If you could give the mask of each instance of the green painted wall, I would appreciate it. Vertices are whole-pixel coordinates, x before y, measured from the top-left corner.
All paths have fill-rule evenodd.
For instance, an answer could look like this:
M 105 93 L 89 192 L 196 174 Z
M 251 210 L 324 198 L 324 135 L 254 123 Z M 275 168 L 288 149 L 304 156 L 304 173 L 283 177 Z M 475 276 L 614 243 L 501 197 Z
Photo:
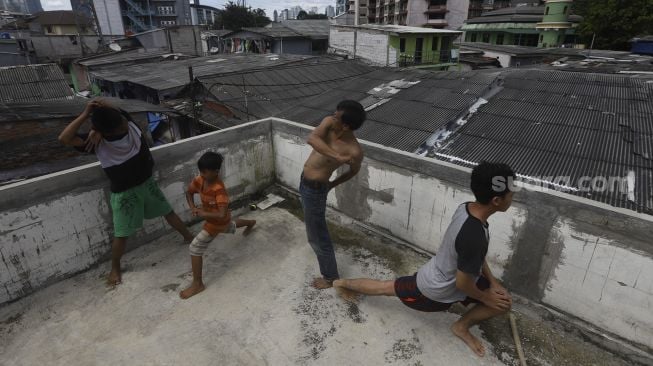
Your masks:
M 417 34 L 405 34 L 407 35 L 395 36 L 390 36 L 390 46 L 394 48 L 398 51 L 400 50 L 400 39 L 405 37 L 406 41 L 405 53 L 412 55 L 415 53 L 416 49 L 417 38 L 423 38 L 423 42 L 422 53 L 426 54 L 430 52 L 439 52 L 441 47 L 441 36 L 434 36 L 426 34 L 421 35 Z M 432 46 L 435 42 L 435 49 L 432 48 Z
M 571 11 L 573 1 L 569 1 L 551 2 L 547 2 L 545 6 L 545 14 L 543 18 L 542 22 L 568 22 L 568 15 Z
M 564 23 L 568 22 L 568 17 L 571 12 L 573 1 L 569 0 L 570 1 L 565 1 L 547 2 L 545 6 L 545 14 L 542 21 L 544 23 Z M 565 27 L 561 29 L 555 29 L 541 30 L 538 45 L 538 47 L 558 47 L 563 43 L 567 32 Z

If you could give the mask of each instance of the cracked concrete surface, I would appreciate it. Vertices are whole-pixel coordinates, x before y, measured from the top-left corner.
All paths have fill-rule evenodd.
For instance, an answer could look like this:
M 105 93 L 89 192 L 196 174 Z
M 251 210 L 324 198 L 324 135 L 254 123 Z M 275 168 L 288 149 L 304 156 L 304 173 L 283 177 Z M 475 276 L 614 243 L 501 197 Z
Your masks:
M 127 253 L 124 258 L 123 284 L 110 290 L 104 284 L 108 263 L 51 286 L 0 309 L 0 364 L 7 365 L 278 365 L 489 365 L 516 364 L 507 321 L 498 319 L 472 331 L 484 340 L 488 351 L 484 359 L 473 355 L 464 344 L 450 333 L 449 326 L 459 316 L 450 312 L 431 314 L 413 311 L 391 297 L 365 297 L 356 306 L 337 299 L 333 290 L 318 291 L 308 285 L 318 271 L 315 256 L 306 242 L 304 227 L 295 203 L 286 201 L 281 207 L 249 213 L 245 217 L 258 219 L 258 226 L 248 238 L 238 234 L 218 237 L 210 246 L 205 257 L 204 273 L 207 290 L 189 300 L 180 300 L 177 293 L 191 281 L 189 255 L 180 238 L 172 234 Z M 348 277 L 367 277 L 390 279 L 413 272 L 427 260 L 422 254 L 344 227 L 331 225 L 341 275 Z M 538 354 L 538 345 L 525 338 L 530 360 L 543 365 L 573 360 L 568 364 L 585 364 L 586 354 L 592 353 L 599 364 L 614 364 L 617 359 L 567 337 L 570 350 L 553 358 Z M 524 334 L 532 338 L 541 333 L 548 340 L 551 336 L 544 327 Z M 520 324 L 529 324 L 524 316 Z
M 333 290 L 318 291 L 309 286 L 310 279 L 318 273 L 316 259 L 306 242 L 303 223 L 285 209 L 273 208 L 247 215 L 258 220 L 258 228 L 249 236 L 221 236 L 212 243 L 205 258 L 206 291 L 187 301 L 180 300 L 177 292 L 190 282 L 190 265 L 187 249 L 176 235 L 169 235 L 127 253 L 124 260 L 123 284 L 114 289 L 107 289 L 104 284 L 108 263 L 49 287 L 0 309 L 0 350 L 3 365 L 112 365 L 121 364 L 144 365 L 304 365 L 368 364 L 424 365 L 434 363 L 452 365 L 501 365 L 491 351 L 483 360 L 472 355 L 465 345 L 449 333 L 449 325 L 458 317 L 453 313 L 428 314 L 412 311 L 393 298 L 366 298 L 357 305 L 350 305 L 337 298 Z M 391 278 L 396 275 L 374 254 L 353 258 L 350 249 L 338 249 L 338 258 L 342 275 Z

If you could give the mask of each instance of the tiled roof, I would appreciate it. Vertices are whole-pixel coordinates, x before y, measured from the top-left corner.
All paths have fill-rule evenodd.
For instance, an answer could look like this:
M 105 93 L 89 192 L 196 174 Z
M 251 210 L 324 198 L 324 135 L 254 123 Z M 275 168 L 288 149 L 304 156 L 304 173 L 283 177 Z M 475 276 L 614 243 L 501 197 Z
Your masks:
M 36 65 L 4 67 L 0 67 L 0 102 L 18 102 L 37 101 L 70 98 L 73 94 L 61 69 L 55 64 L 42 64 Z

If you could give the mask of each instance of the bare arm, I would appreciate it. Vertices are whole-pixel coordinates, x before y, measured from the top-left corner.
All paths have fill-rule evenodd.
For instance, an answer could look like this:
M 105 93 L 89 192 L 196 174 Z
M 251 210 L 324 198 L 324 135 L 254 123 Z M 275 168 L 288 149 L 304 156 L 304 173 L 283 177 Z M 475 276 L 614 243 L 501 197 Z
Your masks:
M 477 287 L 473 275 L 458 270 L 456 274 L 456 287 L 462 291 L 468 296 L 482 302 L 482 303 L 491 308 L 504 311 L 509 310 L 512 302 L 510 296 L 507 294 L 501 293 L 490 289 L 483 291 Z
M 355 176 L 360 170 L 362 161 L 362 153 L 361 156 L 357 156 L 354 160 L 353 164 L 351 164 L 348 171 L 329 183 L 331 189 L 349 180 Z
M 63 144 L 67 146 L 81 146 L 85 144 L 85 141 L 77 135 L 78 130 L 89 117 L 94 107 L 99 104 L 95 101 L 90 101 L 87 105 L 82 113 L 65 128 L 59 135 L 58 140 Z
M 331 158 L 341 163 L 346 163 L 350 161 L 350 157 L 344 157 L 329 147 L 326 141 L 327 139 L 328 133 L 331 128 L 332 124 L 332 117 L 325 117 L 318 127 L 316 127 L 309 136 L 307 143 L 311 146 L 314 150 L 323 155 Z
M 197 208 L 194 202 L 194 193 L 187 191 L 186 194 L 187 203 L 192 210 L 197 209 Z
M 198 210 L 198 215 L 205 219 L 223 219 L 227 216 L 228 210 L 227 206 L 220 206 L 218 212 L 208 212 L 204 210 Z
M 492 284 L 498 284 L 499 282 L 494 276 L 491 272 L 486 260 L 484 260 L 482 268 L 482 273 L 485 278 L 487 278 L 491 285 Z

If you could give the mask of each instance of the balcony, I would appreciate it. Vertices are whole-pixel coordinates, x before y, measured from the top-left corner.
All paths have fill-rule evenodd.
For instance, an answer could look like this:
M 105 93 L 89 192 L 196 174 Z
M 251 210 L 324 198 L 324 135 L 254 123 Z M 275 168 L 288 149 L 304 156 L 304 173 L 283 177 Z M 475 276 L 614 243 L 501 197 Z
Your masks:
M 112 230 L 107 179 L 97 163 L 0 187 L 0 248 L 5 259 L 0 278 L 4 290 L 0 294 L 0 343 L 5 364 L 87 365 L 92 364 L 180 364 L 211 365 L 219 363 L 250 365 L 358 364 L 427 364 L 446 356 L 449 365 L 479 364 L 479 359 L 448 331 L 464 307 L 435 315 L 411 311 L 394 298 L 363 297 L 358 304 L 343 303 L 332 290 L 316 291 L 308 283 L 317 273 L 315 257 L 308 245 L 296 192 L 304 161 L 312 149 L 305 142 L 310 130 L 306 125 L 271 118 L 188 139 L 153 149 L 157 181 L 178 214 L 198 232 L 201 226 L 189 215 L 183 189 L 196 173 L 196 158 L 204 151 L 218 149 L 226 158 L 222 173 L 237 215 L 258 219 L 258 226 L 250 236 L 224 235 L 212 242 L 204 259 L 206 291 L 189 300 L 180 300 L 176 293 L 190 282 L 188 250 L 160 219 L 152 220 L 129 241 L 122 284 L 113 290 L 103 287 Z M 578 196 L 541 192 L 527 186 L 515 196 L 511 209 L 490 219 L 493 234 L 487 259 L 496 276 L 524 288 L 541 286 L 543 292 L 514 293 L 513 310 L 529 356 L 545 364 L 563 364 L 566 359 L 619 365 L 629 363 L 580 338 L 615 342 L 615 335 L 637 342 L 651 342 L 647 328 L 632 329 L 631 323 L 649 324 L 652 293 L 634 288 L 628 275 L 636 262 L 642 269 L 642 280 L 650 280 L 653 263 L 637 240 L 650 237 L 651 220 L 639 214 L 618 212 L 608 206 Z M 328 216 L 341 272 L 345 277 L 372 277 L 386 279 L 413 273 L 436 251 L 453 212 L 460 203 L 473 199 L 469 186 L 470 169 L 361 141 L 366 156 L 361 171 L 353 180 L 329 192 Z M 491 346 L 483 359 L 483 364 L 502 365 L 494 350 L 515 359 L 507 318 L 498 318 L 472 330 Z M 264 211 L 245 209 L 262 191 L 286 196 L 286 202 Z M 647 364 L 646 353 L 622 346 Z M 631 301 L 627 307 L 606 301 Z M 581 286 L 585 274 L 592 285 Z
M 158 17 L 177 17 L 177 14 L 175 13 L 171 13 L 157 12 L 155 15 Z
M 445 27 L 449 24 L 448 23 L 446 19 L 428 19 L 426 25 L 425 23 L 426 26 L 437 27 Z
M 424 12 L 427 14 L 446 13 L 447 11 L 447 6 L 445 5 L 437 5 L 435 6 L 429 6 L 427 10 Z

